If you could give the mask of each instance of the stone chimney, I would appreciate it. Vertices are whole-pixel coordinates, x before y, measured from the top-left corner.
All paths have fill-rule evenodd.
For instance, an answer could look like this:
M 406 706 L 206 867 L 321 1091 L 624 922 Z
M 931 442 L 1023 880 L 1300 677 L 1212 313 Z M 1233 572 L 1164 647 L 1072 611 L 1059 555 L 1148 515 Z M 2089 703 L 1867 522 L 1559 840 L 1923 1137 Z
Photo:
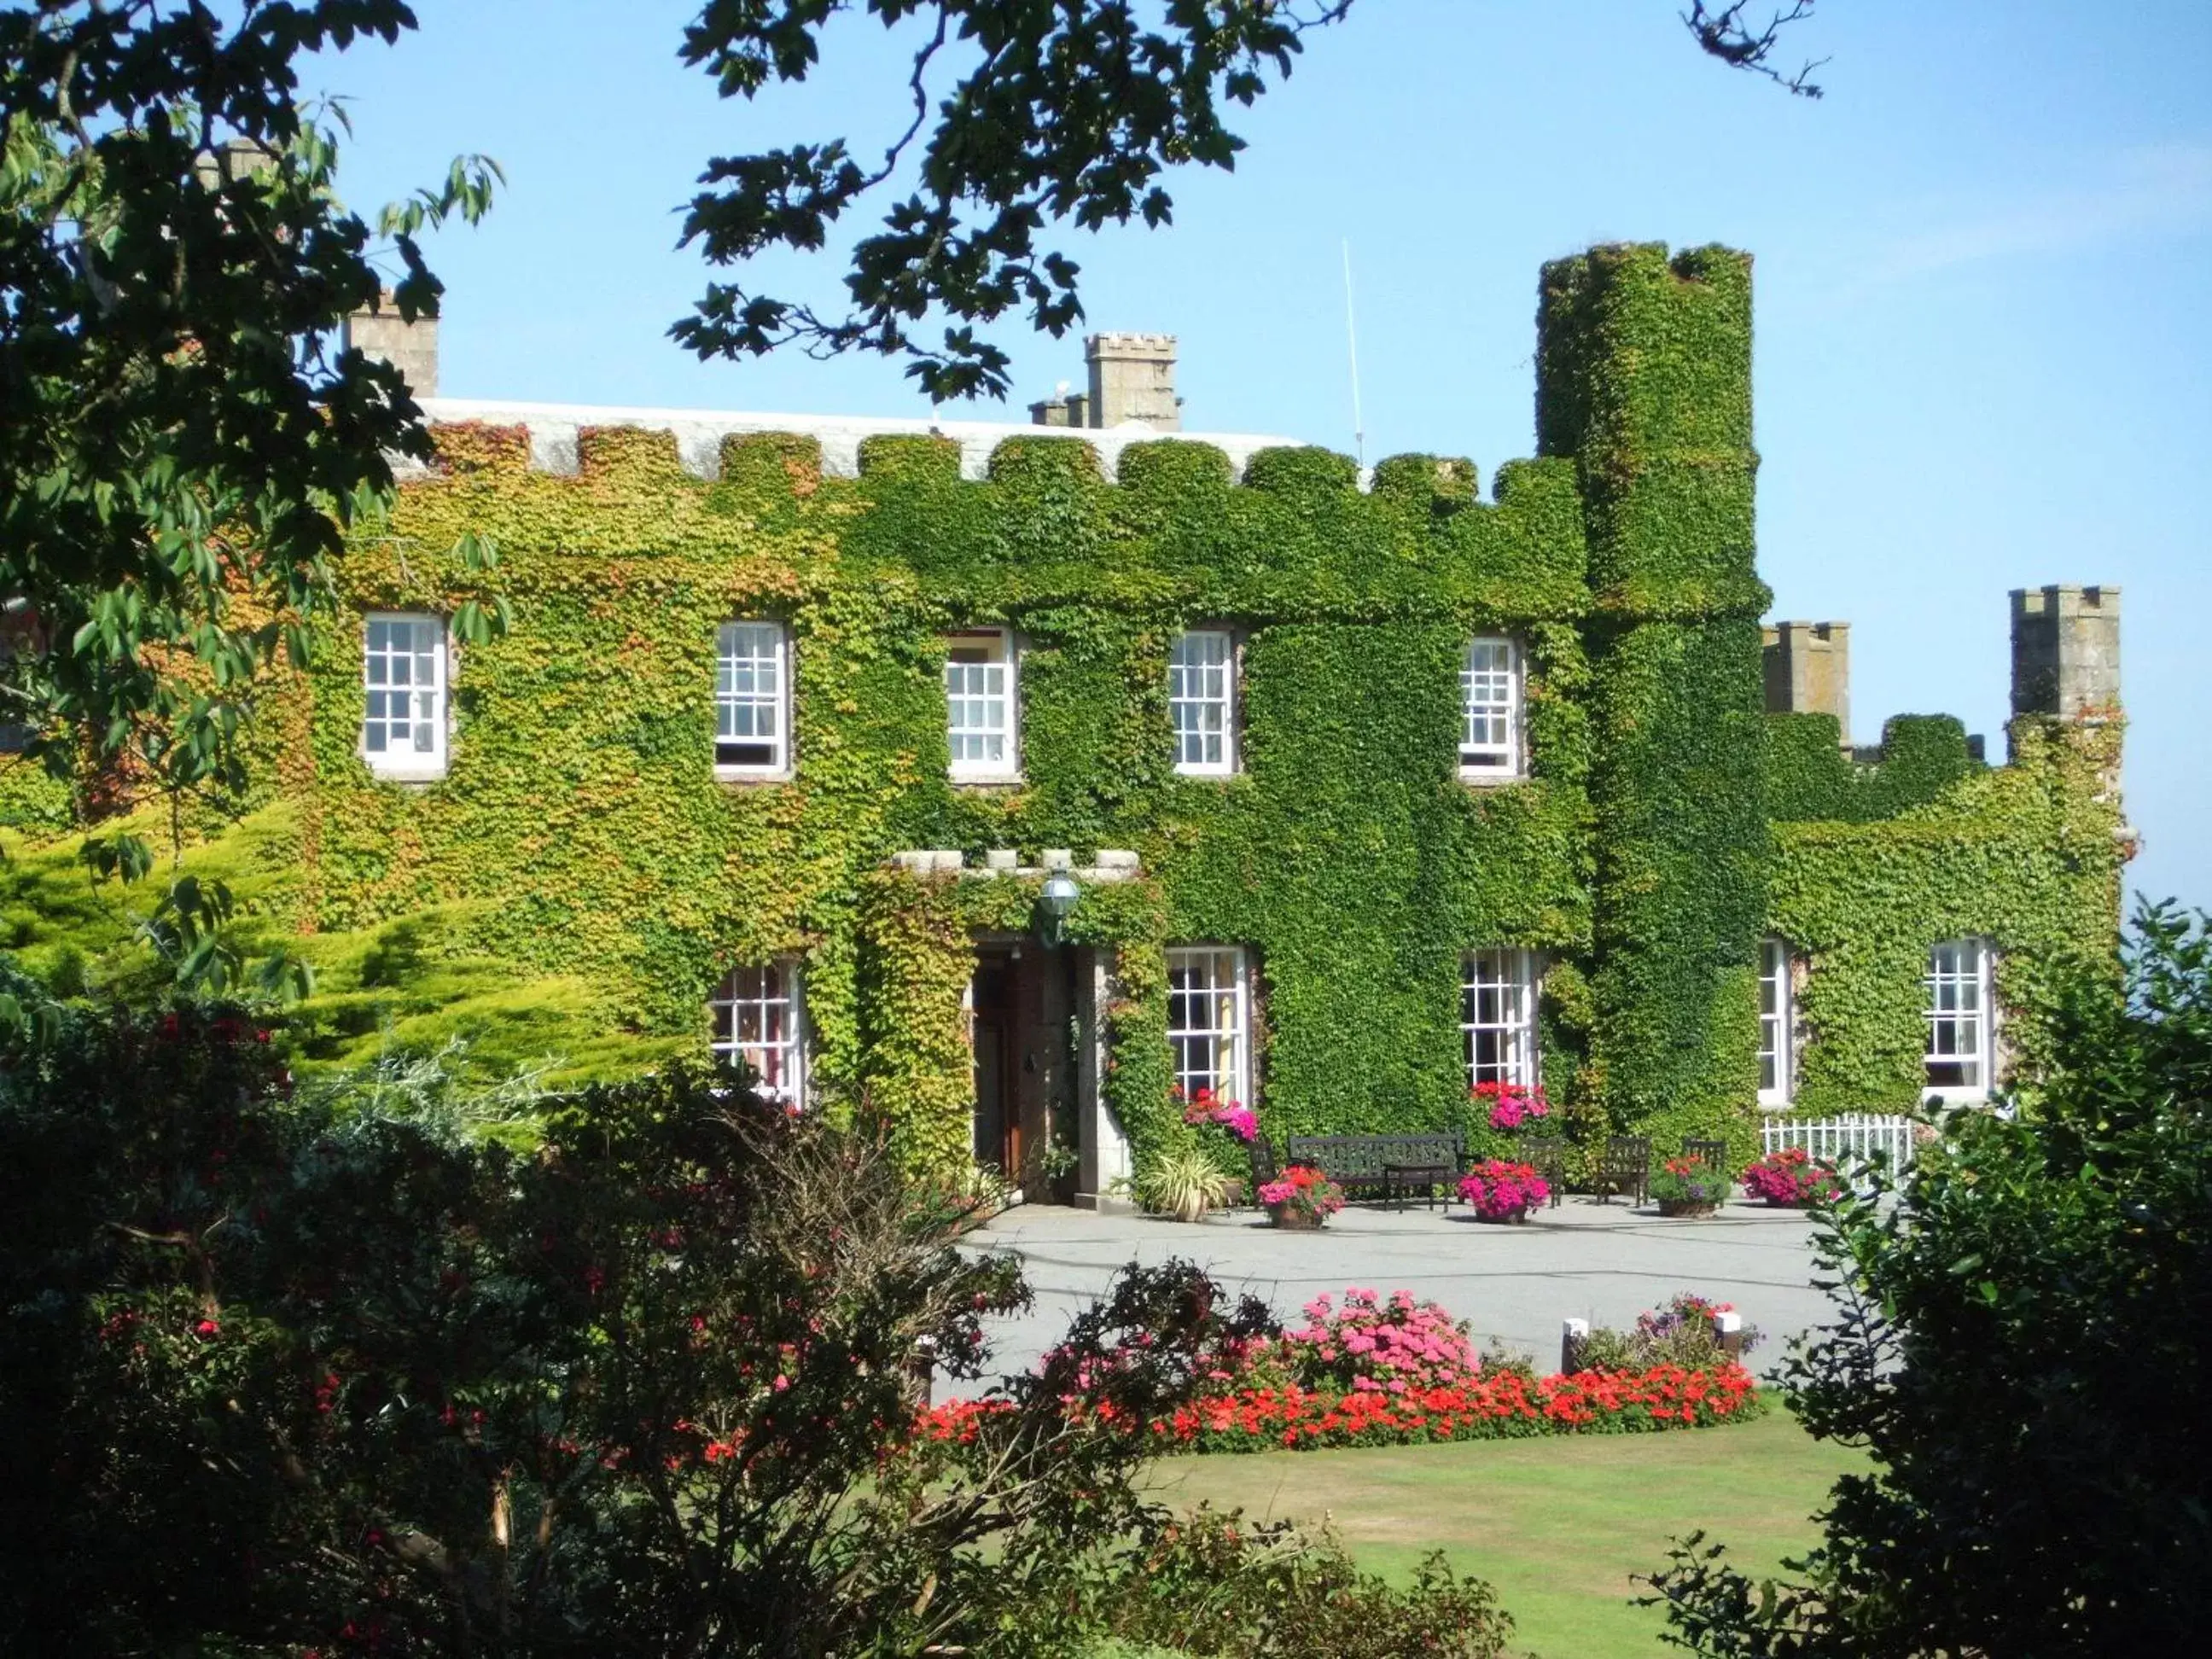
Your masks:
M 1765 708 L 1769 713 L 1812 713 L 1833 714 L 1838 721 L 1840 745 L 1848 750 L 1852 746 L 1849 699 L 1849 623 L 1784 621 L 1762 629 Z
M 224 140 L 211 150 L 199 152 L 194 161 L 195 177 L 203 187 L 214 191 L 242 178 L 268 174 L 276 169 L 276 156 L 258 141 L 241 136 Z
M 401 320 L 392 290 L 382 290 L 377 311 L 356 312 L 346 319 L 345 343 L 362 351 L 366 356 L 391 363 L 402 372 L 416 399 L 433 397 L 438 394 L 438 356 L 437 319 L 424 316 L 410 324 Z
M 1085 352 L 1090 390 L 1086 410 L 1088 421 L 1069 422 L 1109 428 L 1129 421 L 1140 422 L 1158 431 L 1170 432 L 1181 429 L 1180 401 L 1175 392 L 1176 337 L 1158 334 L 1102 333 L 1086 337 Z
M 2119 587 L 2055 584 L 2011 592 L 2012 643 L 2011 708 L 2014 715 L 2032 714 L 2090 724 L 2118 714 L 2120 705 Z
M 1058 428 L 1083 428 L 1088 424 L 1086 417 L 1088 400 L 1083 393 L 1070 393 L 1066 381 L 1059 383 L 1054 397 L 1029 404 L 1032 424 L 1039 426 Z

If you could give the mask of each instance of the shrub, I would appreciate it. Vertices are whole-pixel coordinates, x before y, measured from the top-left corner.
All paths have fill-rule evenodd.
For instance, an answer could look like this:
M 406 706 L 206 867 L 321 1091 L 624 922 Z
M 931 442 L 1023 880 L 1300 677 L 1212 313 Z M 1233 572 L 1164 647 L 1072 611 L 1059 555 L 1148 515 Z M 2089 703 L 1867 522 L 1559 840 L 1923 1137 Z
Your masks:
M 44 1010 L 36 1044 L 0 1054 L 0 1652 L 448 1656 L 586 1653 L 617 1659 L 946 1651 L 1008 1656 L 1083 1651 L 1144 1595 L 1145 1554 L 1172 1523 L 1133 1484 L 1150 1452 L 1142 1435 L 1096 1430 L 1171 1415 L 1242 1349 L 1279 1334 L 1260 1304 L 1228 1297 L 1188 1262 L 1126 1273 L 1038 1368 L 946 1425 L 917 1432 L 908 1365 L 924 1338 L 954 1378 L 977 1375 L 982 1319 L 1027 1304 L 1013 1264 L 951 1248 L 965 1204 L 905 1182 L 880 1139 L 763 1105 L 727 1074 L 684 1074 L 538 1103 L 544 1139 L 525 1152 L 479 1131 L 501 1124 L 426 1074 L 293 1101 L 259 1027 L 236 1012 L 181 1007 L 140 1018 Z M 1346 1577 L 1340 1554 L 1285 1532 L 1245 1538 L 1230 1521 L 1186 1578 L 1310 1583 L 1397 1632 L 1407 1652 L 1489 1653 L 1458 1642 L 1480 1587 L 1393 1592 Z M 1228 1592 L 1237 1652 L 1285 1651 L 1310 1606 Z
M 1235 1178 L 1224 1173 L 1206 1149 L 1194 1143 L 1170 1146 L 1150 1158 L 1133 1183 L 1133 1195 L 1145 1209 L 1188 1223 L 1195 1222 L 1222 1204 Z
M 1346 1290 L 1340 1309 L 1326 1292 L 1304 1305 L 1307 1324 L 1285 1330 L 1278 1347 L 1291 1378 L 1304 1388 L 1404 1392 L 1409 1388 L 1451 1387 L 1476 1378 L 1482 1364 L 1464 1322 L 1455 1322 L 1435 1302 L 1418 1301 L 1409 1291 L 1399 1290 L 1385 1299 L 1371 1290 Z
M 1639 1314 L 1633 1328 L 1626 1332 L 1599 1327 L 1583 1337 L 1577 1345 L 1577 1362 L 1582 1370 L 1638 1372 L 1662 1364 L 1704 1370 L 1727 1362 L 1729 1357 L 1721 1346 L 1714 1328 L 1716 1315 L 1734 1312 L 1733 1304 L 1712 1301 L 1689 1292 L 1679 1292 L 1661 1307 Z M 1747 1355 L 1764 1340 L 1757 1327 L 1743 1326 L 1740 1352 Z
M 1118 1561 L 1110 1583 L 1097 1592 L 1102 1624 L 1124 1640 L 1227 1659 L 1265 1659 L 1291 1652 L 1351 1659 L 1490 1659 L 1504 1653 L 1513 1628 L 1486 1583 L 1455 1576 L 1439 1552 L 1425 1557 L 1403 1589 L 1357 1569 L 1334 1540 L 1308 1541 L 1285 1523 L 1259 1523 L 1203 1507 L 1187 1518 L 1157 1528 Z
M 1820 1219 L 1820 1259 L 1835 1282 L 1838 1316 L 1791 1358 L 1794 1407 L 1815 1435 L 1868 1447 L 1874 1467 L 1838 1481 L 1823 1516 L 1823 1540 L 1785 1584 L 1758 1584 L 1731 1566 L 1719 1546 L 1686 1540 L 1656 1581 L 1678 1644 L 1707 1654 L 1846 1659 L 1940 1652 L 2081 1656 L 2197 1648 L 2212 1610 L 2212 1419 L 2203 1408 L 2212 1379 L 2212 918 L 2147 907 L 2125 954 L 2125 997 L 2098 968 L 2085 969 L 2066 991 L 2049 1066 L 2029 1078 L 2017 1115 L 1959 1110 L 1904 1178 L 1860 1166 Z

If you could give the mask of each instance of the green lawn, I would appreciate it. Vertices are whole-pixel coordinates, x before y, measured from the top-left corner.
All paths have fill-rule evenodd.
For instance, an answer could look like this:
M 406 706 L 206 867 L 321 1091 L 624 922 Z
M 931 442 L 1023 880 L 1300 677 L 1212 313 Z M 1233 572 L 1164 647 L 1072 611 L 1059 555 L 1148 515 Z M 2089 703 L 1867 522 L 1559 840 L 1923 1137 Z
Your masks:
M 1669 1538 L 1701 1528 L 1731 1545 L 1731 1558 L 1748 1571 L 1769 1571 L 1817 1539 L 1810 1519 L 1838 1473 L 1863 1465 L 1858 1454 L 1811 1440 L 1784 1409 L 1754 1423 L 1686 1432 L 1474 1442 L 1443 1445 L 1179 1457 L 1155 1465 L 1156 1490 L 1162 1501 L 1181 1507 L 1205 1499 L 1263 1516 L 1331 1522 L 1361 1565 L 1402 1579 L 1430 1549 L 1443 1548 L 1455 1570 L 1490 1579 L 1519 1626 L 1516 1646 L 1552 1659 L 1651 1659 L 1662 1653 L 1659 1611 L 1632 1606 L 1632 1576 L 1662 1565 Z

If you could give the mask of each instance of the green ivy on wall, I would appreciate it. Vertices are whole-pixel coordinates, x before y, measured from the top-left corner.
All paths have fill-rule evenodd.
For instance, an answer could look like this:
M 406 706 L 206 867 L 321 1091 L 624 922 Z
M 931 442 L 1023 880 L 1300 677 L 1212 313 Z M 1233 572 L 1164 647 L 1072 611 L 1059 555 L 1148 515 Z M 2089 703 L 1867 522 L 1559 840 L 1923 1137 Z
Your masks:
M 2032 1091 L 2064 975 L 2083 969 L 2115 976 L 2123 848 L 2117 798 L 2107 784 L 2116 772 L 2122 732 L 2119 722 L 2086 726 L 2025 716 L 2012 723 L 2013 763 L 2002 769 L 1972 769 L 1949 787 L 1884 820 L 1838 818 L 1781 824 L 1771 883 L 1771 932 L 1789 942 L 1807 964 L 1797 1008 L 1803 1047 L 1794 1104 L 1802 1113 L 1899 1109 L 1922 1098 L 1926 1029 L 1922 979 L 1930 946 L 1947 939 L 1984 938 L 1996 949 L 2001 1041 Z
M 1917 1013 L 1917 939 L 1942 916 L 2006 944 L 2005 991 L 2034 1001 L 2044 948 L 2093 951 L 2113 924 L 2112 815 L 2065 735 L 2027 738 L 2022 764 L 1997 773 L 1968 763 L 1951 726 L 1895 722 L 1885 766 L 1856 769 L 1814 722 L 1763 719 L 1752 529 L 1748 260 L 1725 250 L 1602 249 L 1547 269 L 1540 327 L 1539 458 L 1499 467 L 1486 501 L 1471 462 L 1416 454 L 1379 463 L 1364 492 L 1349 459 L 1310 448 L 1261 451 L 1237 480 L 1218 449 L 1174 440 L 1128 446 L 1109 484 L 1091 446 L 1068 435 L 1012 438 L 969 480 L 952 441 L 923 434 L 867 440 L 856 479 L 826 477 L 813 440 L 767 434 L 726 440 L 714 482 L 687 474 L 668 432 L 585 428 L 573 477 L 532 471 L 521 429 L 443 427 L 440 465 L 356 538 L 338 576 L 351 609 L 445 611 L 486 590 L 445 555 L 465 531 L 495 542 L 514 630 L 459 654 L 447 775 L 425 786 L 377 781 L 359 759 L 361 635 L 350 619 L 320 633 L 317 665 L 264 696 L 265 775 L 235 830 L 195 819 L 187 862 L 228 868 L 248 901 L 244 928 L 286 933 L 325 973 L 295 1036 L 303 1063 L 343 1064 L 374 1042 L 471 1034 L 500 1059 L 556 1052 L 571 1076 L 605 1075 L 704 1046 L 708 992 L 732 964 L 803 957 L 815 1084 L 830 1109 L 884 1111 L 920 1166 L 968 1158 L 971 1087 L 961 1003 L 976 933 L 1026 928 L 1035 890 L 1020 878 L 914 875 L 888 864 L 903 848 L 1135 850 L 1142 878 L 1087 889 L 1070 934 L 1111 963 L 1105 1094 L 1141 1158 L 1182 1133 L 1169 1097 L 1164 947 L 1216 941 L 1253 951 L 1263 1008 L 1257 1107 L 1267 1133 L 1487 1127 L 1470 1118 L 1459 1020 L 1462 952 L 1491 945 L 1532 949 L 1547 964 L 1538 1032 L 1547 1085 L 1585 1144 L 1614 1130 L 1755 1135 L 1757 942 L 1778 930 L 1810 954 L 1805 1099 L 1858 1104 L 1897 1094 Z M 70 951 L 111 981 L 129 969 L 128 917 L 85 896 L 62 806 L 21 786 L 0 801 L 20 845 L 1 878 L 17 949 L 52 968 Z M 711 771 L 715 629 L 740 617 L 787 623 L 795 651 L 795 772 L 787 782 L 718 782 Z M 1019 643 L 1023 777 L 1006 786 L 948 781 L 942 635 L 970 626 L 1006 627 Z M 1194 625 L 1231 629 L 1241 655 L 1238 775 L 1176 776 L 1166 696 L 1168 651 Z M 1461 653 L 1475 633 L 1510 634 L 1525 647 L 1527 777 L 1470 787 L 1456 774 Z

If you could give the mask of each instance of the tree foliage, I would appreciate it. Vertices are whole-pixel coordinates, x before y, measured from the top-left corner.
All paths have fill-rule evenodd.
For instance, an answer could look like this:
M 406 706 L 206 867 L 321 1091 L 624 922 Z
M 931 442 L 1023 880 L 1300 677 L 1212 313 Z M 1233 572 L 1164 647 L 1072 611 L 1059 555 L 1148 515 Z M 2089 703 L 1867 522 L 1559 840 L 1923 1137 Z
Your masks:
M 2066 1009 L 2044 1093 L 2015 1117 L 1961 1112 L 1901 1186 L 1874 1173 L 1834 1208 L 1821 1249 L 1843 1314 L 1792 1361 L 1797 1410 L 1814 1434 L 1869 1448 L 1875 1469 L 1839 1481 L 1825 1516 L 1825 1537 L 1795 1583 L 1755 1583 L 1729 1565 L 1721 1547 L 1691 1540 L 1656 1581 L 1679 1644 L 1708 1655 L 1861 1656 L 1979 1653 L 2085 1656 L 2194 1646 L 2212 1613 L 2203 1564 L 2212 1554 L 2212 1432 L 2201 1406 L 2212 1389 L 2212 919 L 2154 907 L 2138 916 L 2124 1000 L 2097 976 L 2085 976 Z
M 1060 245 L 1057 230 L 1170 222 L 1175 207 L 1164 175 L 1188 164 L 1231 171 L 1244 144 L 1225 119 L 1289 77 L 1307 33 L 1345 19 L 1348 0 L 709 0 L 686 33 L 683 56 L 714 76 L 723 96 L 746 98 L 812 73 L 831 21 L 848 12 L 914 32 L 902 126 L 878 159 L 866 159 L 845 136 L 712 160 L 684 229 L 713 265 L 739 265 L 769 249 L 822 250 L 842 220 L 880 191 L 894 192 L 875 229 L 854 244 L 844 283 L 851 301 L 842 314 L 719 281 L 672 334 L 702 356 L 759 355 L 790 343 L 824 356 L 861 349 L 898 358 L 932 400 L 1007 392 L 1007 355 L 975 330 L 1014 313 L 1057 337 L 1082 319 L 1079 265 Z M 1817 97 L 1808 67 L 1786 78 L 1771 64 L 1785 27 L 1811 14 L 1814 0 L 1766 14 L 1744 1 L 1717 8 L 1698 3 L 1682 19 L 1703 52 Z M 935 313 L 947 319 L 939 342 L 924 339 L 921 325 Z
M 1507 1627 L 1483 1587 L 1435 1575 L 1417 1592 L 1394 1591 L 1282 1531 L 1178 1530 L 1135 1485 L 1148 1448 L 1083 1422 L 1142 1420 L 1182 1403 L 1231 1342 L 1273 1328 L 1258 1304 L 1233 1302 L 1188 1263 L 1128 1273 L 1034 1375 L 1012 1380 L 964 1437 L 921 1435 L 909 1367 L 921 1342 L 954 1378 L 978 1375 L 983 1320 L 1028 1300 L 1011 1260 L 953 1249 L 957 1203 L 902 1182 L 878 1140 L 761 1103 L 729 1075 L 667 1077 L 540 1104 L 541 1140 L 481 1133 L 450 1088 L 408 1069 L 293 1099 L 262 1030 L 236 1012 L 183 1005 L 145 1018 L 66 1012 L 37 1046 L 10 1048 L 0 1076 L 0 1649 L 9 1652 L 648 1656 L 1088 1653 L 1102 1633 L 1158 1634 L 1170 1620 L 1136 1581 L 1165 1572 L 1212 1589 L 1213 1617 L 1174 1645 L 1206 1653 L 1268 1653 L 1297 1608 L 1418 1640 L 1341 1652 L 1494 1655 Z
M 370 36 L 390 40 L 414 18 L 397 0 L 250 1 L 228 16 L 190 0 L 48 0 L 0 15 L 0 589 L 17 619 L 0 693 L 56 766 L 87 761 L 168 787 L 237 781 L 234 738 L 258 672 L 279 650 L 305 655 L 304 619 L 324 605 L 345 528 L 392 486 L 391 455 L 428 456 L 421 412 L 397 369 L 341 347 L 344 318 L 379 305 L 384 258 L 400 268 L 391 292 L 403 318 L 434 314 L 440 287 L 420 258 L 416 234 L 453 213 L 474 220 L 489 202 L 489 165 L 459 161 L 443 184 L 383 213 L 375 229 L 334 197 L 335 131 L 299 107 L 295 65 L 301 55 Z
M 368 222 L 337 201 L 332 183 L 342 114 L 319 120 L 298 104 L 297 59 L 366 37 L 390 40 L 415 21 L 399 0 L 254 0 L 220 11 L 192 0 L 46 0 L 0 13 L 0 720 L 21 734 L 7 764 L 39 763 L 74 783 L 88 816 L 151 793 L 245 786 L 238 738 L 263 671 L 281 653 L 304 663 L 347 531 L 389 497 L 393 455 L 427 459 L 431 446 L 421 411 L 399 371 L 345 346 L 345 319 L 389 303 L 407 320 L 435 313 L 440 287 L 419 255 L 418 233 L 455 215 L 473 222 L 488 208 L 496 167 L 476 157 L 455 161 L 446 179 Z M 225 989 L 246 970 L 216 940 L 228 895 L 176 889 L 149 937 L 185 982 Z M 152 866 L 143 842 L 129 836 L 90 849 L 95 869 L 135 879 Z M 266 987 L 298 988 L 301 970 L 281 957 L 258 970 Z M 480 570 L 495 550 L 470 537 L 453 556 Z

